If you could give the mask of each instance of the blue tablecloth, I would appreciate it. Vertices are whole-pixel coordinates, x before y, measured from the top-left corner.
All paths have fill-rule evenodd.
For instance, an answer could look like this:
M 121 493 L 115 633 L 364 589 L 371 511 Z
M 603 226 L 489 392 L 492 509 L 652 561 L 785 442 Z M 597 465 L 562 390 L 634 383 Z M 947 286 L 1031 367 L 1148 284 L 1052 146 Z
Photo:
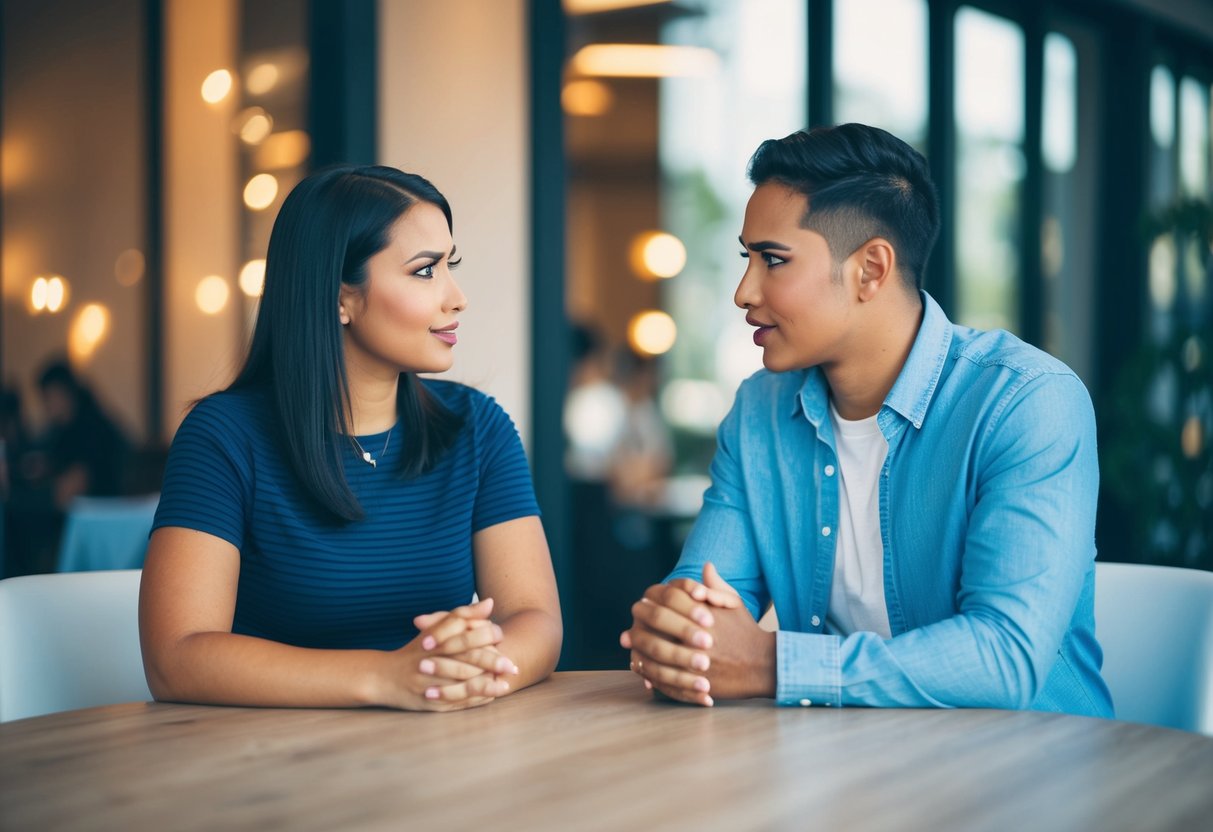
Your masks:
M 154 515 L 159 499 L 159 494 L 137 497 L 80 497 L 74 500 L 69 508 L 58 555 L 58 571 L 65 572 L 142 568 Z

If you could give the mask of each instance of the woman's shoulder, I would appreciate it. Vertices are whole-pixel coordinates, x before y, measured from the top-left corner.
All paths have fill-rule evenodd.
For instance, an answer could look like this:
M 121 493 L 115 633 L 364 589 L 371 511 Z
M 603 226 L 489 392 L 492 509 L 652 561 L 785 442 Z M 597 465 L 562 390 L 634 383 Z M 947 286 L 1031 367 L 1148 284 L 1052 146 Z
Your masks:
M 469 385 L 454 381 L 426 378 L 421 380 L 424 388 L 448 409 L 466 418 L 477 420 L 492 418 L 498 414 L 505 415 L 505 411 L 491 395 Z
M 246 440 L 253 437 L 265 435 L 271 416 L 270 399 L 264 391 L 253 389 L 236 389 L 230 388 L 209 395 L 196 402 L 186 415 L 178 432 L 199 433 L 229 439 L 242 438 Z

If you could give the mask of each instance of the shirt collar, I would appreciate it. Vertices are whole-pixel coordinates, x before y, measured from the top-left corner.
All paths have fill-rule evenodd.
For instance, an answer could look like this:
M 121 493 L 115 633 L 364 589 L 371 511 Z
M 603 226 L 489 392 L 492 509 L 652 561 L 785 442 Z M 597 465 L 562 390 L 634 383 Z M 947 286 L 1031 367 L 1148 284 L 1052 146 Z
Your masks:
M 924 291 L 920 291 L 923 304 L 923 318 L 909 355 L 891 390 L 884 401 L 884 405 L 899 414 L 920 429 L 947 358 L 953 333 L 951 323 L 934 299 Z M 810 423 L 819 429 L 829 412 L 829 390 L 824 374 L 818 366 L 804 370 L 805 376 L 795 400 L 795 410 L 803 413 Z

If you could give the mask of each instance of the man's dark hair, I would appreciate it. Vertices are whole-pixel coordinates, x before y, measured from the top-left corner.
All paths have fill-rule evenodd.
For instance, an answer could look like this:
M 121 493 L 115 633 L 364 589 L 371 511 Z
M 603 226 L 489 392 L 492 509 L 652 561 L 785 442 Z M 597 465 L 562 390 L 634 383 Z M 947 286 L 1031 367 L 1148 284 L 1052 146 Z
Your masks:
M 940 230 L 938 196 L 923 156 L 899 138 L 879 128 L 854 123 L 795 132 L 784 138 L 764 141 L 750 159 L 749 178 L 756 187 L 773 181 L 805 195 L 809 207 L 800 225 L 825 237 L 835 264 L 844 260 L 870 238 L 883 237 L 893 245 L 899 268 L 908 287 L 920 290 L 928 258 Z

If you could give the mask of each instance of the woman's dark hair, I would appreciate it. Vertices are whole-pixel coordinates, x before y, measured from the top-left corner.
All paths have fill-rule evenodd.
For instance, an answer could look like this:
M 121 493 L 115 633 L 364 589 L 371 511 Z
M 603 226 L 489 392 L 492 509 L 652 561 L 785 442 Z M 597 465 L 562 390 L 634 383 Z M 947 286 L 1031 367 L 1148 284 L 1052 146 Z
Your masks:
M 755 187 L 773 181 L 805 195 L 810 206 L 800 225 L 818 232 L 827 240 L 834 262 L 839 263 L 872 237 L 886 237 L 896 250 L 899 267 L 908 288 L 920 290 L 928 258 L 940 228 L 938 197 L 925 158 L 908 144 L 882 129 L 854 123 L 799 131 L 781 139 L 764 140 L 750 160 L 749 176 Z
M 348 418 L 350 399 L 338 305 L 342 286 L 362 288 L 367 283 L 367 261 L 388 246 L 393 225 L 417 202 L 429 203 L 441 209 L 453 231 L 452 211 L 445 197 L 425 178 L 384 166 L 338 166 L 316 172 L 301 181 L 285 199 L 273 226 L 267 254 L 264 288 L 248 358 L 230 389 L 257 388 L 269 390 L 289 463 L 305 490 L 320 506 L 345 522 L 361 519 L 365 514 L 344 476 L 342 457 L 352 429 Z M 397 397 L 399 431 L 404 448 L 399 477 L 408 478 L 430 470 L 463 427 L 463 419 L 428 394 L 413 373 L 400 375 Z

